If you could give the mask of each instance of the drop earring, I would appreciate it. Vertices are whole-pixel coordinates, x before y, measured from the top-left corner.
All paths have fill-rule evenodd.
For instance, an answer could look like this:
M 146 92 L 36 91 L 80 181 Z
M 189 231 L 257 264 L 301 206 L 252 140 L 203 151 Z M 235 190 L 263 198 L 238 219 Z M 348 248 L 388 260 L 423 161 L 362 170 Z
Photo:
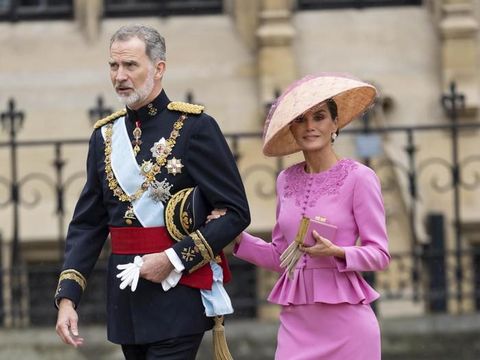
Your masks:
M 337 135 L 334 131 L 334 133 L 331 133 L 331 141 L 334 142 L 337 137 Z

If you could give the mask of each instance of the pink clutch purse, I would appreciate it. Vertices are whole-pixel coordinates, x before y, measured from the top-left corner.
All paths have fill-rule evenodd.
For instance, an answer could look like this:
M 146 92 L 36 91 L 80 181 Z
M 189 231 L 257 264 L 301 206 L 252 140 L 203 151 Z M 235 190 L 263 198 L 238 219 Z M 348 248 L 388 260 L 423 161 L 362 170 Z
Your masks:
M 320 236 L 321 236 L 333 242 L 335 238 L 337 228 L 335 225 L 329 224 L 325 221 L 321 221 L 316 219 L 312 219 L 305 217 L 303 217 L 300 223 L 299 231 L 298 231 L 296 240 L 299 244 L 303 244 L 305 246 L 312 246 L 316 244 L 316 241 L 312 233 L 314 229 Z
M 299 259 L 304 254 L 300 249 L 300 245 L 308 246 L 312 246 L 316 244 L 316 240 L 313 236 L 313 229 L 321 236 L 333 242 L 335 238 L 337 227 L 334 225 L 326 223 L 326 219 L 321 218 L 320 220 L 303 217 L 300 222 L 299 228 L 295 239 L 280 256 L 280 267 L 286 268 L 289 278 L 293 277 L 294 270 Z

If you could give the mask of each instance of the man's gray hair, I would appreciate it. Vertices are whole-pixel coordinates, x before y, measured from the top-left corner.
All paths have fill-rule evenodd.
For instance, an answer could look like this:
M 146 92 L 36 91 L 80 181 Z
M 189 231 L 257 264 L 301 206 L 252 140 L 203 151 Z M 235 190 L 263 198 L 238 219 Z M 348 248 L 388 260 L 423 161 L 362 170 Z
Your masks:
M 152 62 L 161 61 L 166 61 L 166 47 L 164 38 L 160 35 L 158 31 L 152 27 L 143 25 L 126 25 L 118 29 L 111 38 L 110 43 L 110 48 L 114 41 L 126 41 L 134 37 L 138 38 L 144 42 L 146 46 L 146 53 Z

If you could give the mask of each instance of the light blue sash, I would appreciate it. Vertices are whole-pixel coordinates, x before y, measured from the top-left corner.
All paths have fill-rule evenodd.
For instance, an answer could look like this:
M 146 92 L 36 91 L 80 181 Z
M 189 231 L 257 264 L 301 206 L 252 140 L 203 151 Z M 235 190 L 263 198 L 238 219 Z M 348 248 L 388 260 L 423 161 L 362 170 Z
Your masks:
M 111 163 L 112 169 L 120 186 L 127 195 L 131 196 L 140 188 L 144 180 L 144 178 L 135 157 L 125 125 L 125 117 L 121 117 L 114 122 L 113 127 L 112 144 Z M 132 202 L 133 210 L 136 217 L 143 227 L 151 227 L 164 226 L 164 206 L 162 202 L 155 202 L 150 196 L 151 188 L 144 192 L 140 198 Z M 105 139 L 105 127 L 102 127 L 102 134 Z

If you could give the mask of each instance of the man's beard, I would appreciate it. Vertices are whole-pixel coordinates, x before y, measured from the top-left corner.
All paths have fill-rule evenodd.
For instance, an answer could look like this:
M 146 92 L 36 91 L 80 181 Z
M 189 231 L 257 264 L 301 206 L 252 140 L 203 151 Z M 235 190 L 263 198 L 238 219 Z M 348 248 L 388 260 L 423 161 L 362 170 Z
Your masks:
M 127 96 L 123 96 L 117 93 L 117 97 L 121 103 L 125 104 L 126 106 L 130 106 L 143 101 L 150 95 L 153 89 L 154 85 L 154 72 L 150 71 L 148 74 L 144 84 L 139 89 L 133 89 L 133 92 Z

